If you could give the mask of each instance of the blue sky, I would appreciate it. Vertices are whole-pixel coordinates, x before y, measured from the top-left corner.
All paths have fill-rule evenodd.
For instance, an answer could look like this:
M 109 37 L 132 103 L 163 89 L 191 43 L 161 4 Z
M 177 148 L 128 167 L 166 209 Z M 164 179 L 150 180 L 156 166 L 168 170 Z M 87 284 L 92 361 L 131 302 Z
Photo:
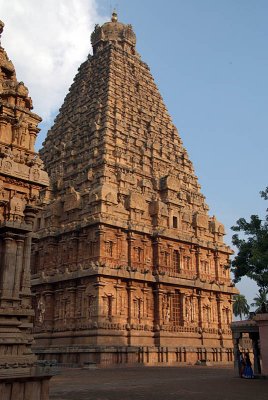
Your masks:
M 78 67 L 90 51 L 90 35 L 95 23 L 102 23 L 109 18 L 111 9 L 116 6 L 120 21 L 132 24 L 137 36 L 137 48 L 143 59 L 149 66 L 169 111 L 192 161 L 210 210 L 226 227 L 226 243 L 231 244 L 231 227 L 239 217 L 248 217 L 252 214 L 264 215 L 268 204 L 260 198 L 259 191 L 267 187 L 268 112 L 268 52 L 267 48 L 268 36 L 268 0 L 170 0 L 165 2 L 158 0 L 56 0 L 24 0 L 22 8 L 21 0 L 0 0 L 1 18 L 6 24 L 2 43 L 15 65 L 18 78 L 28 86 L 37 112 L 45 119 L 36 145 L 40 146 L 66 94 Z M 240 290 L 251 302 L 258 289 L 249 280 L 243 280 L 238 286 Z

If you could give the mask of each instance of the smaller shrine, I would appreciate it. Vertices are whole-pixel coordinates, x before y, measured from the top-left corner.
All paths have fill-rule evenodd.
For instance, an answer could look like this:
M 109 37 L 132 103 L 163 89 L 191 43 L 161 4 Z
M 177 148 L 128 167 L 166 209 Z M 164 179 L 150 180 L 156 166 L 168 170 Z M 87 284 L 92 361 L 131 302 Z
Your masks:
M 236 370 L 239 371 L 239 356 L 240 352 L 249 351 L 253 353 L 253 365 L 254 375 L 258 375 L 268 377 L 268 313 L 265 309 L 266 312 L 257 313 L 255 316 L 247 320 L 232 322 L 231 327 L 234 345 L 234 353 L 235 357 L 234 364 Z
M 41 205 L 40 191 L 48 186 L 48 175 L 43 169 L 43 163 L 34 151 L 34 143 L 39 130 L 40 117 L 32 112 L 32 101 L 23 82 L 17 80 L 15 70 L 5 51 L 0 44 L 0 399 L 5 400 L 48 400 L 48 386 L 50 371 L 38 367 L 36 357 L 31 350 L 31 345 L 33 341 L 32 330 L 33 311 L 31 303 L 32 296 L 30 286 L 30 258 L 33 223 Z M 0 36 L 3 30 L 4 25 L 0 20 Z

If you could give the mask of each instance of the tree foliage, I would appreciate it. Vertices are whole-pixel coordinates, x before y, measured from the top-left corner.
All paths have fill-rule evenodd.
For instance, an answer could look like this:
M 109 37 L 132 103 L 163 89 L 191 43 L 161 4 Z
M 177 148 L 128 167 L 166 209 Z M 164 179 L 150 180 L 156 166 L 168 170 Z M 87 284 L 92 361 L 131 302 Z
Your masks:
M 242 320 L 242 315 L 248 316 L 250 308 L 244 295 L 238 294 L 234 296 L 233 311 L 234 315 L 240 317 L 240 320 Z
M 268 289 L 268 215 L 266 215 L 265 219 L 262 221 L 258 215 L 251 215 L 249 223 L 244 218 L 240 218 L 232 229 L 234 231 L 242 233 L 242 239 L 238 234 L 234 234 L 232 238 L 233 244 L 238 248 L 238 252 L 233 261 L 232 262 L 232 271 L 234 274 L 234 281 L 238 282 L 244 275 L 254 280 L 261 289 Z M 261 196 L 266 200 L 268 199 L 268 186 L 264 191 L 260 192 Z
M 262 288 L 260 288 L 257 296 L 253 298 L 253 303 L 251 303 L 251 306 L 256 308 L 255 312 L 257 313 L 261 312 L 266 311 L 268 304 L 267 293 L 268 295 L 268 289 Z

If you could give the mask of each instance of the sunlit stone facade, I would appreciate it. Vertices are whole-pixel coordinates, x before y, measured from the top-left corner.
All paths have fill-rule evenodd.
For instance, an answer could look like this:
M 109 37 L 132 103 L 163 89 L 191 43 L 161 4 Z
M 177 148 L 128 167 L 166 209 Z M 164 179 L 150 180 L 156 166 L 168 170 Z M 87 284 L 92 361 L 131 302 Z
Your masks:
M 232 294 L 236 292 L 229 275 L 229 262 L 230 248 L 223 243 L 224 227 L 215 217 L 210 216 L 191 162 L 168 113 L 147 65 L 141 59 L 135 48 L 136 38 L 131 26 L 120 23 L 114 13 L 111 21 L 95 28 L 92 37 L 93 54 L 81 65 L 56 119 L 44 143 L 41 156 L 51 181 L 50 190 L 43 200 L 46 204 L 45 210 L 38 216 L 36 227 L 36 241 L 32 255 L 32 282 L 34 286 L 36 315 L 35 326 L 36 349 L 41 357 L 76 363 L 93 362 L 104 364 L 118 363 L 169 364 L 209 359 L 216 362 L 228 362 L 232 360 L 232 343 L 229 325 L 232 318 Z

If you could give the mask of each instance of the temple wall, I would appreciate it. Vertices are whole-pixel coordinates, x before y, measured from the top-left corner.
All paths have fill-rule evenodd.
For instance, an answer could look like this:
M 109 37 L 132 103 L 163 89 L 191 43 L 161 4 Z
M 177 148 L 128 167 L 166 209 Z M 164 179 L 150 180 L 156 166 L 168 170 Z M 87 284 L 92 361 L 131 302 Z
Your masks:
M 41 380 L 38 378 L 32 377 L 27 379 L 23 378 L 8 379 L 4 379 L 0 381 L 0 398 L 3 400 L 26 400 L 34 398 L 34 400 L 48 400 L 49 384 L 49 378 Z
M 201 350 L 209 353 L 212 347 L 224 351 L 231 346 L 231 335 L 229 327 L 231 321 L 232 295 L 237 292 L 230 280 L 229 257 L 232 252 L 223 242 L 224 226 L 213 216 L 209 216 L 207 205 L 192 164 L 146 63 L 142 61 L 135 47 L 136 39 L 132 27 L 119 22 L 114 13 L 111 21 L 96 27 L 92 35 L 93 54 L 80 66 L 79 70 L 40 152 L 51 182 L 47 197 L 45 210 L 39 213 L 35 227 L 36 236 L 32 256 L 32 283 L 35 294 L 35 338 L 39 353 L 49 356 L 57 353 L 55 346 L 61 350 L 59 358 L 81 358 L 83 351 L 98 359 L 97 363 L 111 363 L 116 357 L 110 347 L 114 347 L 123 361 L 125 348 L 129 348 L 128 358 L 137 363 L 173 363 L 176 358 L 173 348 L 186 346 L 189 359 L 197 361 Z M 150 354 L 135 348 L 153 349 Z
M 69 350 L 68 354 L 63 349 L 56 346 L 50 349 L 39 347 L 35 349 L 42 359 L 49 360 L 56 360 L 60 363 L 72 364 L 78 366 L 83 366 L 92 364 L 101 367 L 119 366 L 123 364 L 126 366 L 167 366 L 194 365 L 197 361 L 210 362 L 214 364 L 229 364 L 233 362 L 233 348 L 231 347 L 222 349 L 222 347 L 205 348 L 192 346 L 193 347 L 181 346 L 177 347 L 173 346 L 159 346 L 155 347 L 151 346 L 112 347 L 107 345 L 91 348 L 86 348 L 82 346 L 78 346 Z

